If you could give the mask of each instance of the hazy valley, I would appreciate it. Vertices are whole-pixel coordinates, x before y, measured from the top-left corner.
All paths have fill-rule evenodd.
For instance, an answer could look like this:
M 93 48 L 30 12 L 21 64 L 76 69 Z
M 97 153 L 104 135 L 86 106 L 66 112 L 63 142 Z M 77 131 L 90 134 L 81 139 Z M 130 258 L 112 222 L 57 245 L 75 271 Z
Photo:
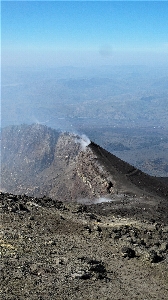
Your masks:
M 156 68 L 141 66 L 127 66 L 117 67 L 103 66 L 98 68 L 75 68 L 71 67 L 43 69 L 20 68 L 14 71 L 7 68 L 2 71 L 2 115 L 1 126 L 38 123 L 46 125 L 61 131 L 66 131 L 79 134 L 85 133 L 91 139 L 104 148 L 133 165 L 154 176 L 167 176 L 168 160 L 167 152 L 168 146 L 167 129 L 168 95 L 168 75 L 166 67 L 160 67 Z

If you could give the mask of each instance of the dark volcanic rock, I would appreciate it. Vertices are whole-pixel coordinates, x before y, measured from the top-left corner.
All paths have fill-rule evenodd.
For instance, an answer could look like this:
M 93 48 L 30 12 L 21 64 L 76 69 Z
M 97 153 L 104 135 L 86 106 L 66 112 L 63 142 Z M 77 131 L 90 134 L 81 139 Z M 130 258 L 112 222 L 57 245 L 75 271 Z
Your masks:
M 135 168 L 129 164 L 118 158 L 101 147 L 92 142 L 89 146 L 91 148 L 98 158 L 102 165 L 106 167 L 109 172 L 112 173 L 117 182 L 121 183 L 121 182 L 125 183 L 125 181 L 128 188 L 130 183 L 133 183 L 135 187 L 141 189 L 145 192 L 147 192 L 152 193 L 156 195 L 161 196 L 168 198 L 168 189 L 162 178 L 162 180 L 158 180 L 157 178 L 150 176 Z
M 149 258 L 150 262 L 155 263 L 157 263 L 161 261 L 162 259 L 163 258 L 159 256 L 156 251 L 152 250 L 150 252 L 149 250 L 148 256 L 148 260 Z
M 135 251 L 132 249 L 126 246 L 125 246 L 121 249 L 122 255 L 123 257 L 134 258 L 135 256 Z

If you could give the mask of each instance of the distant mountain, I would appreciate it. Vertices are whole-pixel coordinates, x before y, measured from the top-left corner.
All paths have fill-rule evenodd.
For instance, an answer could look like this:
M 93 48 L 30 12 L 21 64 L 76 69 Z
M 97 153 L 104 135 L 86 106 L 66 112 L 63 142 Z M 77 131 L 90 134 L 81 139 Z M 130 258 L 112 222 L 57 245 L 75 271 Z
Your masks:
M 164 198 L 168 196 L 168 189 L 164 183 L 142 172 L 131 165 L 118 158 L 93 142 L 88 142 L 88 138 L 66 133 L 62 133 L 42 125 L 33 124 L 33 125 L 10 126 L 2 129 L 1 133 L 2 137 L 1 155 L 2 159 L 1 166 L 1 189 L 5 191 L 17 194 L 24 194 L 37 197 L 46 195 L 54 199 L 66 201 L 72 201 L 82 199 L 96 199 L 102 197 L 122 199 L 126 197 L 141 199 L 140 198 L 151 196 Z

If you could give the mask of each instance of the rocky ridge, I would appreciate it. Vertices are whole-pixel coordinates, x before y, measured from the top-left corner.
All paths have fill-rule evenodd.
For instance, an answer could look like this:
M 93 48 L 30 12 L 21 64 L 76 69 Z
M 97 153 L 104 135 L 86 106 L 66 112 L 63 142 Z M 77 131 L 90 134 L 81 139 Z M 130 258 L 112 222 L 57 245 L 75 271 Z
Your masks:
M 64 201 L 70 201 L 85 198 L 91 199 L 103 196 L 112 198 L 115 194 L 131 194 L 138 197 L 149 194 L 164 197 L 168 197 L 168 189 L 165 184 L 160 182 L 155 178 L 144 173 L 118 158 L 92 142 L 82 149 L 84 141 L 81 137 L 71 134 L 58 132 L 45 126 L 39 125 L 22 125 L 9 127 L 2 129 L 2 178 L 1 189 L 17 194 L 21 194 L 26 193 L 27 195 L 40 197 L 45 195 L 52 198 Z

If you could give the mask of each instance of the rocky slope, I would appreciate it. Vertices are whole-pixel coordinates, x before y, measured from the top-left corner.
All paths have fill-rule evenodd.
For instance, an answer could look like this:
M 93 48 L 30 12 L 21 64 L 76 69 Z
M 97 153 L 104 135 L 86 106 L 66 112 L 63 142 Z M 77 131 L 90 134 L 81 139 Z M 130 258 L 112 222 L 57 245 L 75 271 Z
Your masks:
M 0 193 L 2 224 L 2 234 L 0 242 L 2 253 L 1 273 L 2 299 L 8 300 L 16 299 L 35 300 L 54 299 L 65 300 L 74 299 L 93 300 L 97 299 L 108 300 L 122 300 L 167 299 L 168 285 L 168 223 L 145 220 L 142 212 L 139 218 L 136 214 L 132 217 L 121 216 L 113 208 L 113 202 L 88 206 L 75 203 L 61 202 L 44 197 L 39 199 L 26 196 L 17 196 L 7 193 Z

